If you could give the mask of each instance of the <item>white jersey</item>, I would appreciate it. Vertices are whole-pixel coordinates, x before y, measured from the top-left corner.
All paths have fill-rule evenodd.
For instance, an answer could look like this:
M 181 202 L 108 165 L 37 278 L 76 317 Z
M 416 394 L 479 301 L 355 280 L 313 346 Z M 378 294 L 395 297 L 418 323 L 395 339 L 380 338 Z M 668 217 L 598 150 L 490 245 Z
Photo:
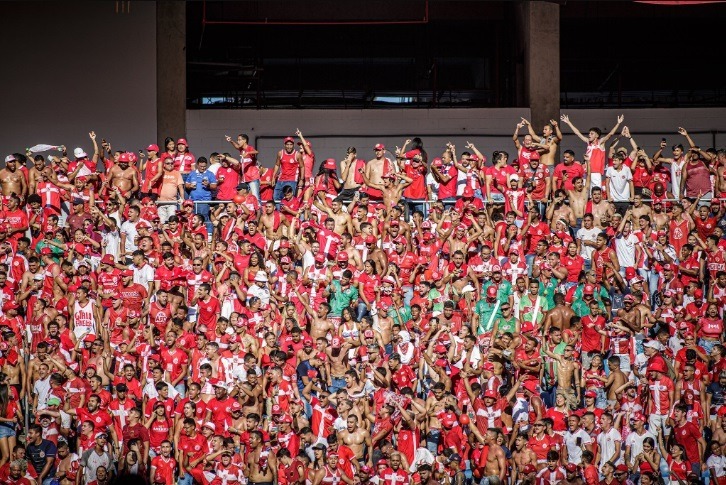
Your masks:
M 94 312 L 94 302 L 89 299 L 85 305 L 81 306 L 78 301 L 75 301 L 74 306 L 73 318 L 74 324 L 74 333 L 76 337 L 80 339 L 84 334 L 96 334 L 96 324 Z

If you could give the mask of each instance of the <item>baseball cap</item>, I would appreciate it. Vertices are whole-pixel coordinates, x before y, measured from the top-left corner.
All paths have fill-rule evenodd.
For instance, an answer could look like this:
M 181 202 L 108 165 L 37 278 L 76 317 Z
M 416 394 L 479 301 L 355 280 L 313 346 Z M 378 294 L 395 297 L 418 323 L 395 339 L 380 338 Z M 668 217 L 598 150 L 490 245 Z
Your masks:
M 369 329 L 368 329 L 364 331 L 364 338 L 374 338 L 375 336 L 373 331 Z
M 339 337 L 333 337 L 331 344 L 332 348 L 340 348 L 342 345 L 342 339 Z
M 522 471 L 524 475 L 537 472 L 537 470 L 535 466 L 531 464 L 526 464 L 528 465 L 525 465 Z
M 487 297 L 490 298 L 495 298 L 497 295 L 497 289 L 494 285 L 487 287 Z
M 321 253 L 318 253 L 315 257 L 315 261 L 318 262 L 324 262 L 326 261 L 326 257 L 325 254 Z
M 502 270 L 501 266 L 496 264 L 494 265 L 492 265 L 491 270 L 492 273 L 497 272 L 501 272 Z
M 459 454 L 455 453 L 449 456 L 449 462 L 452 462 L 461 463 L 462 459 L 462 458 Z
M 214 432 L 216 432 L 216 426 L 214 423 L 210 422 L 207 422 L 203 424 L 202 429 L 205 428 L 207 428 L 213 431 Z
M 379 143 L 374 146 L 374 150 L 378 151 L 379 150 L 385 150 L 385 146 L 384 145 Z
M 78 147 L 74 149 L 74 156 L 77 158 L 82 158 L 87 157 L 87 155 L 85 151 L 82 148 Z
M 366 244 L 374 244 L 376 243 L 376 239 L 375 236 L 371 235 L 367 235 L 369 236 L 366 236 L 365 241 Z
M 100 262 L 102 264 L 113 265 L 115 264 L 115 260 L 112 254 L 107 254 L 105 255 L 104 255 Z
M 293 138 L 288 136 L 284 138 L 284 143 L 286 143 L 291 142 L 289 143 L 294 143 L 294 139 Z
M 349 258 L 348 253 L 344 251 L 338 254 L 336 258 L 338 262 L 347 262 Z
M 17 161 L 15 156 L 11 154 L 12 155 L 8 155 L 5 157 L 5 161 L 6 163 L 10 162 Z
M 178 145 L 184 145 L 188 147 L 188 144 L 186 139 L 184 138 L 179 138 L 176 143 Z
M 151 144 L 147 146 L 147 151 L 152 151 L 159 152 L 159 148 L 158 145 L 154 144 Z
M 572 463 L 568 463 L 565 468 L 566 468 L 567 471 L 571 472 L 575 472 L 578 470 L 578 466 L 576 464 Z
M 323 165 L 323 168 L 326 169 L 331 170 L 335 170 L 337 167 L 337 163 L 335 159 L 333 158 L 329 158 L 327 159 L 326 159 Z
M 490 398 L 497 399 L 497 392 L 492 389 L 489 389 L 485 391 L 484 396 L 486 398 Z
M 594 286 L 592 285 L 585 285 L 583 292 L 586 295 L 590 295 L 594 294 Z

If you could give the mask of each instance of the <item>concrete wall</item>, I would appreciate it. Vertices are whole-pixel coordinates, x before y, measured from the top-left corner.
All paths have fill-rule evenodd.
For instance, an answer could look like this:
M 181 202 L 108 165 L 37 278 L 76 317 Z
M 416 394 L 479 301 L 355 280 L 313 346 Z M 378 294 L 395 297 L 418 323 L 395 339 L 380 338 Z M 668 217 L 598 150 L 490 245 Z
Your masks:
M 25 148 L 39 143 L 64 144 L 70 148 L 81 146 L 87 151 L 93 149 L 87 134 L 91 130 L 111 141 L 118 148 L 137 149 L 155 140 L 156 130 L 156 7 L 154 2 L 125 2 L 105 1 L 83 2 L 3 2 L 0 12 L 0 40 L 1 78 L 0 115 L 2 122 L 0 133 L 0 153 L 23 152 Z M 122 3 L 131 5 L 130 13 L 116 13 L 116 5 Z
M 360 154 L 371 155 L 373 145 L 380 142 L 392 150 L 406 138 L 421 136 L 430 157 L 439 155 L 447 141 L 454 143 L 460 151 L 468 139 L 489 156 L 495 149 L 513 151 L 511 135 L 521 116 L 530 117 L 529 109 L 523 108 L 505 109 L 375 110 L 199 110 L 187 112 L 187 133 L 192 152 L 196 155 L 207 155 L 213 151 L 229 151 L 232 147 L 224 141 L 224 135 L 235 136 L 239 133 L 247 133 L 253 142 L 256 137 L 261 163 L 271 167 L 284 136 L 292 136 L 296 128 L 300 128 L 313 145 L 318 162 L 328 157 L 343 158 L 347 146 L 355 146 Z M 685 142 L 676 132 L 678 126 L 683 126 L 693 133 L 693 139 L 703 147 L 715 146 L 711 130 L 721 132 L 716 136 L 715 147 L 726 147 L 726 108 L 712 109 L 653 109 L 631 110 L 565 110 L 577 127 L 584 131 L 595 125 L 603 130 L 611 128 L 619 114 L 625 114 L 625 121 L 639 145 L 649 152 L 654 151 L 664 136 L 669 144 Z M 562 149 L 573 149 L 580 159 L 585 145 L 565 128 Z

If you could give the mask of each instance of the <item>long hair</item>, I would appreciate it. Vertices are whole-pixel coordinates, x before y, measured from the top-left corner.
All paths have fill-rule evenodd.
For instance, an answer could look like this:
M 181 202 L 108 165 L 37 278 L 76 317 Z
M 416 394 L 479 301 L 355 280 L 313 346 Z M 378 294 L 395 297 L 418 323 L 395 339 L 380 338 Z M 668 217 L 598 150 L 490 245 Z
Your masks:
M 4 373 L 0 372 L 0 412 L 5 413 L 5 411 L 9 402 L 9 385 L 5 382 L 8 376 Z

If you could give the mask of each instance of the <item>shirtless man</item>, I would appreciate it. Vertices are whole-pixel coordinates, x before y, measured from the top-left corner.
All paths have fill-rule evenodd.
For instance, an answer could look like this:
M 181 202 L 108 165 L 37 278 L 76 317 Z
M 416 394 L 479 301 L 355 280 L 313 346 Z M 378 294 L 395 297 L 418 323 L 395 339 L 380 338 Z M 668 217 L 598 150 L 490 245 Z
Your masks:
M 402 173 L 389 172 L 382 177 L 384 183 L 378 183 L 368 178 L 366 171 L 361 171 L 365 184 L 369 187 L 380 191 L 384 206 L 386 210 L 390 210 L 392 207 L 396 206 L 401 199 L 404 190 L 413 180 Z M 400 178 L 403 182 L 397 182 Z
M 115 187 L 120 191 L 123 196 L 127 198 L 138 190 L 139 186 L 136 170 L 130 166 L 130 157 L 128 153 L 122 153 L 119 157 L 118 164 L 113 166 L 109 171 L 107 180 L 104 182 L 104 186 L 109 187 L 112 191 Z
M 276 209 L 274 201 L 267 201 L 264 206 L 264 211 L 260 217 L 261 229 L 263 234 L 267 240 L 277 240 L 281 238 L 283 224 L 282 222 L 283 218 L 280 213 L 276 213 Z
M 256 429 L 249 432 L 249 445 L 246 458 L 247 471 L 246 475 L 250 483 L 258 484 L 273 483 L 277 483 L 277 474 L 278 470 L 277 459 L 274 452 L 271 451 L 269 447 L 263 444 L 262 433 Z
M 456 407 L 455 399 L 450 395 L 445 395 L 445 385 L 440 382 L 433 385 L 431 394 L 426 401 L 426 413 L 428 417 L 428 428 L 429 432 L 426 438 L 427 443 L 438 443 L 441 437 L 441 430 L 442 426 L 437 416 L 444 412 L 447 405 L 452 405 Z M 471 427 L 472 431 L 476 426 Z
M 325 202 L 325 193 L 321 191 L 317 193 L 317 200 L 314 201 L 314 205 L 321 211 L 327 214 L 329 218 L 333 219 L 335 222 L 334 232 L 340 235 L 346 233 L 353 234 L 353 229 L 352 220 L 350 215 L 342 210 L 343 204 L 341 199 L 339 198 L 334 199 L 331 204 L 332 208 L 327 206 Z
M 517 483 L 519 478 L 520 480 L 523 475 L 524 466 L 531 465 L 536 467 L 537 463 L 537 458 L 534 452 L 528 445 L 528 438 L 526 434 L 517 434 L 514 444 L 514 450 L 512 453 L 512 459 L 514 463 L 512 477 L 512 483 Z
M 608 368 L 610 373 L 604 387 L 607 389 L 607 394 L 608 406 L 614 410 L 616 404 L 619 400 L 616 390 L 620 389 L 628 380 L 628 378 L 620 369 L 620 358 L 617 356 L 613 356 L 607 359 Z
M 5 159 L 6 167 L 0 171 L 0 186 L 2 189 L 2 195 L 6 197 L 13 193 L 14 193 L 23 199 L 27 194 L 27 186 L 25 177 L 21 171 L 17 167 L 17 160 L 14 155 L 8 155 Z
M 381 191 L 374 186 L 383 184 L 383 177 L 393 172 L 394 167 L 393 163 L 385 155 L 385 146 L 381 144 L 376 144 L 374 148 L 375 157 L 367 162 L 364 169 L 359 169 L 359 173 L 363 174 L 364 183 L 373 190 L 367 190 L 372 199 L 382 199 Z
M 635 300 L 633 296 L 629 294 L 624 297 L 623 302 L 623 307 L 617 311 L 617 316 L 621 319 L 623 323 L 635 333 L 639 332 L 642 327 L 642 314 L 635 304 Z
M 647 216 L 651 217 L 651 209 L 648 205 L 644 204 L 642 200 L 644 196 L 636 194 L 633 198 L 633 205 L 632 210 L 633 220 L 637 220 L 642 216 Z
M 602 222 L 604 219 L 609 220 L 615 212 L 615 209 L 612 203 L 603 199 L 602 189 L 599 187 L 592 187 L 591 213 L 594 215 L 594 226 L 601 229 L 606 229 Z
M 575 226 L 577 221 L 574 213 L 569 205 L 565 202 L 566 192 L 562 189 L 558 189 L 555 193 L 553 203 L 547 208 L 546 216 L 550 224 L 552 231 L 556 230 L 556 223 L 560 220 L 564 220 L 567 226 Z
M 521 119 L 527 127 L 530 135 L 535 142 L 549 149 L 540 154 L 540 162 L 549 168 L 554 166 L 558 146 L 562 139 L 562 135 L 557 121 L 553 119 L 550 120 L 548 124 L 544 125 L 542 136 L 538 136 L 535 132 L 530 122 L 525 119 Z
M 385 252 L 379 247 L 376 244 L 378 240 L 375 236 L 371 235 L 365 237 L 364 241 L 368 252 L 368 258 L 374 261 L 376 265 L 376 273 L 380 275 L 385 274 L 388 267 L 388 259 Z
M 6 381 L 9 386 L 15 387 L 18 392 L 18 399 L 23 399 L 28 381 L 26 374 L 26 369 L 24 359 L 20 357 L 19 352 L 13 353 L 9 351 L 5 353 L 5 362 L 2 367 L 2 371 L 7 377 Z M 3 335 L 3 339 L 7 342 L 9 349 L 17 347 L 16 339 L 16 335 L 9 331 Z
M 580 401 L 580 366 L 578 361 L 573 358 L 574 347 L 570 344 L 566 344 L 563 355 L 553 353 L 545 346 L 542 347 L 546 355 L 557 362 L 556 371 L 557 392 L 562 393 L 567 397 L 567 401 L 571 409 L 575 409 Z
M 495 428 L 489 428 L 485 434 L 481 434 L 475 426 L 470 426 L 470 430 L 476 435 L 478 440 L 484 445 L 484 449 L 488 448 L 484 470 L 484 477 L 488 478 L 488 483 L 492 485 L 502 484 L 506 484 L 506 477 L 508 469 L 506 458 L 503 450 L 501 446 L 497 444 L 497 438 L 499 434 L 499 430 Z
M 586 211 L 587 203 L 589 199 L 588 195 L 590 192 L 590 181 L 588 175 L 587 180 L 580 177 L 573 178 L 573 182 L 574 190 L 566 190 L 569 201 L 569 205 L 575 218 L 576 222 L 575 229 L 579 229 L 582 225 L 582 220 Z
M 36 155 L 33 160 L 33 165 L 28 171 L 28 182 L 29 194 L 36 193 L 36 189 L 38 184 L 44 180 L 42 175 L 46 167 L 44 157 L 40 155 Z
M 363 181 L 359 171 L 361 169 L 365 169 L 366 165 L 365 160 L 356 158 L 357 154 L 355 147 L 348 147 L 346 157 L 341 163 L 341 174 L 343 181 L 343 189 L 340 193 L 339 196 L 345 200 L 351 200 L 361 187 L 363 185 Z
M 563 331 L 570 328 L 570 324 L 572 317 L 576 316 L 575 312 L 567 305 L 565 303 L 563 294 L 558 292 L 554 296 L 555 307 L 548 312 L 544 322 L 544 329 L 543 334 L 548 335 L 550 327 L 555 327 L 559 328 Z
M 652 216 L 655 231 L 666 231 L 668 228 L 670 222 L 670 218 L 664 210 L 663 203 L 659 201 L 653 203 Z
M 363 270 L 363 262 L 360 253 L 356 247 L 352 245 L 352 240 L 351 233 L 343 233 L 339 247 L 339 254 L 345 252 L 348 256 L 348 264 L 354 267 L 359 270 Z
M 354 414 L 349 414 L 346 420 L 346 429 L 339 432 L 339 436 L 343 443 L 351 449 L 355 454 L 356 459 L 360 461 L 366 461 L 368 466 L 372 466 L 372 444 L 370 432 L 367 430 L 359 427 L 359 418 Z M 367 453 L 368 459 L 364 459 Z

